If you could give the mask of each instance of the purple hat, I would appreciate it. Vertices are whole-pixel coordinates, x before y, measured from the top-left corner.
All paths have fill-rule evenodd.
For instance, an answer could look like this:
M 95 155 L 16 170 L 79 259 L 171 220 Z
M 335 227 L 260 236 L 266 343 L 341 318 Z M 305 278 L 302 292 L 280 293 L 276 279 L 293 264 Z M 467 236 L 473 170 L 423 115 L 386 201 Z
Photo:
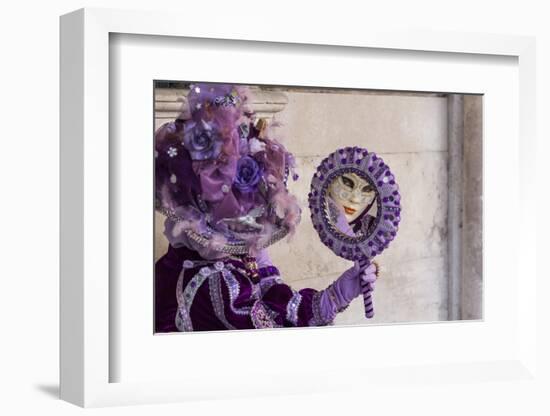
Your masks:
M 250 91 L 247 87 L 224 84 L 192 84 L 187 97 L 190 118 L 184 120 L 179 118 L 160 127 L 155 134 L 155 187 L 156 208 L 167 216 L 165 233 L 172 246 L 184 245 L 220 253 L 242 254 L 254 252 L 273 243 L 293 231 L 299 222 L 301 211 L 294 196 L 290 195 L 286 187 L 287 176 L 295 169 L 293 156 L 275 138 L 270 138 L 264 119 L 258 119 L 248 106 Z

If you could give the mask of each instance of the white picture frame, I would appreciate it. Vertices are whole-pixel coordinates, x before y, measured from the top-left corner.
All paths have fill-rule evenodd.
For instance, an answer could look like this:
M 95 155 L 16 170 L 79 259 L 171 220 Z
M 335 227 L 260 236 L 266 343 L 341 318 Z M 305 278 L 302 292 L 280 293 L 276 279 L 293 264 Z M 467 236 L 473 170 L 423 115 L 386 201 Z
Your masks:
M 321 26 L 312 25 L 306 33 L 290 29 L 283 32 L 268 22 L 250 28 L 246 35 L 236 34 L 223 25 L 205 25 L 174 13 L 158 13 L 97 9 L 83 9 L 61 17 L 61 340 L 61 398 L 81 406 L 98 406 L 176 401 L 213 398 L 340 391 L 344 389 L 378 389 L 396 380 L 406 384 L 460 381 L 475 383 L 491 380 L 516 381 L 534 380 L 536 373 L 536 306 L 535 302 L 536 274 L 534 256 L 536 221 L 535 215 L 524 215 L 535 202 L 534 183 L 527 172 L 536 159 L 531 146 L 535 141 L 535 43 L 533 38 L 504 35 L 383 31 L 366 29 L 359 34 L 345 31 L 328 35 Z M 517 163 L 512 169 L 510 179 L 520 185 L 514 190 L 520 202 L 511 208 L 520 217 L 511 270 L 503 270 L 496 265 L 483 271 L 490 277 L 502 272 L 510 286 L 502 289 L 506 299 L 513 299 L 513 311 L 510 316 L 515 322 L 506 345 L 490 359 L 487 351 L 471 352 L 455 362 L 443 354 L 431 361 L 427 355 L 413 354 L 405 361 L 364 362 L 356 367 L 351 359 L 342 363 L 331 362 L 324 368 L 285 369 L 251 368 L 236 376 L 231 363 L 216 362 L 217 367 L 194 368 L 190 377 L 169 379 L 148 373 L 138 380 L 112 382 L 112 368 L 121 357 L 111 347 L 110 314 L 117 309 L 112 296 L 115 289 L 108 279 L 116 259 L 110 258 L 110 173 L 117 169 L 109 153 L 110 124 L 109 120 L 110 80 L 109 64 L 110 34 L 195 38 L 245 42 L 277 42 L 282 50 L 291 45 L 331 45 L 331 50 L 350 47 L 358 49 L 424 51 L 446 54 L 468 54 L 474 62 L 476 55 L 498 55 L 517 58 L 519 95 L 517 114 L 512 114 L 512 122 L 520 131 L 509 132 L 511 144 L 519 147 Z M 254 351 L 273 342 L 324 342 L 329 333 L 325 330 L 308 331 L 293 330 L 257 333 L 245 331 L 238 335 L 229 334 L 234 344 L 245 343 Z M 439 335 L 446 337 L 483 337 L 486 325 L 492 325 L 502 335 L 506 317 L 485 316 L 485 321 L 466 326 L 458 322 L 438 327 Z M 384 327 L 368 328 L 383 339 L 402 343 L 405 337 L 434 336 L 432 329 L 421 325 L 401 326 L 399 336 L 393 328 L 384 335 Z M 330 328 L 348 343 L 354 339 L 364 340 L 365 328 Z M 191 334 L 203 342 L 215 339 L 216 334 Z M 163 344 L 174 343 L 173 337 L 156 337 Z M 518 270 L 522 270 L 522 285 L 513 286 L 518 282 Z M 400 89 L 398 84 L 386 85 L 386 89 Z M 214 379 L 214 370 L 225 376 Z M 390 345 L 382 343 L 378 348 L 387 349 Z M 263 383 L 257 383 L 257 377 L 263 377 Z M 233 374 L 232 384 L 227 380 Z

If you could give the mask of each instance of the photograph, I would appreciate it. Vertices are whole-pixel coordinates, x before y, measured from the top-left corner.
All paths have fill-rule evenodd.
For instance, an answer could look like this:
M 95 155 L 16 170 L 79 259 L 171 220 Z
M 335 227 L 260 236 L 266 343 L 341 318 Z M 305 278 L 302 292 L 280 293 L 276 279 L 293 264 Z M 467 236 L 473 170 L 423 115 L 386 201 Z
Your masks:
M 548 193 L 550 142 L 550 30 L 547 2 L 460 1 L 316 2 L 88 0 L 84 2 L 23 0 L 2 3 L 3 148 L 2 265 L 2 415 L 80 415 L 89 408 L 91 416 L 210 415 L 415 416 L 550 416 L 550 303 L 544 298 L 550 291 L 550 223 Z
M 482 94 L 459 94 L 443 92 L 377 90 L 273 85 L 250 85 L 200 81 L 154 80 L 154 92 L 154 240 L 154 333 L 253 329 L 420 323 L 483 319 L 482 232 L 483 184 L 482 169 Z

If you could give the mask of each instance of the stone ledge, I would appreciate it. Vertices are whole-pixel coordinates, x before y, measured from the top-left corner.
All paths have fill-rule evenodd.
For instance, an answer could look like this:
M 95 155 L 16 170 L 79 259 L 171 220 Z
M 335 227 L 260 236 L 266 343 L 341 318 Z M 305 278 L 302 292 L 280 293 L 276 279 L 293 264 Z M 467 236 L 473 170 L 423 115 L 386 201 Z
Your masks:
M 185 119 L 189 118 L 189 111 L 186 96 L 189 90 L 188 89 L 162 88 L 155 89 L 155 103 L 154 107 L 157 126 L 163 123 L 174 119 L 181 116 Z M 259 118 L 264 118 L 271 120 L 275 114 L 282 111 L 288 103 L 288 99 L 285 93 L 277 91 L 266 91 L 256 87 L 251 88 L 252 95 L 249 105 Z

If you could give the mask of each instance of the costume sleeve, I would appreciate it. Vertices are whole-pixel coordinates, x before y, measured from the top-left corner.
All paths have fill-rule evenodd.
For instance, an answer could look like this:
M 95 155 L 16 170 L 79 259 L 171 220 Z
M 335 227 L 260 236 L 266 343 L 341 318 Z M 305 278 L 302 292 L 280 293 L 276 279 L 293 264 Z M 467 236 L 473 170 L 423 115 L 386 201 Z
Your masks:
M 310 288 L 302 289 L 298 291 L 293 290 L 289 285 L 281 282 L 274 285 L 266 292 L 262 298 L 262 302 L 271 310 L 275 311 L 281 319 L 280 322 L 281 326 L 289 327 L 320 326 L 330 324 L 332 321 L 323 320 L 320 308 L 321 292 Z

